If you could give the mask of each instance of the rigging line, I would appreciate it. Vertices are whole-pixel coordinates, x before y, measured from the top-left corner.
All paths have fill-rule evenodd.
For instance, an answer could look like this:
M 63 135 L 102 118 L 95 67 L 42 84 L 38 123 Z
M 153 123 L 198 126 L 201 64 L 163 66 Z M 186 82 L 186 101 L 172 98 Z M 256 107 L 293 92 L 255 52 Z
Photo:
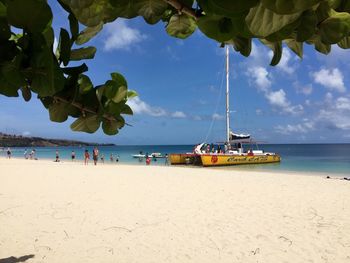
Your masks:
M 222 72 L 221 82 L 219 91 L 219 95 L 216 104 L 214 114 L 216 114 L 218 110 L 219 104 L 221 100 L 222 96 L 222 92 L 224 79 L 225 73 L 225 65 L 226 61 L 225 58 L 223 64 L 224 70 Z M 212 131 L 212 130 L 215 120 L 212 115 L 211 125 L 210 123 L 210 125 L 207 132 L 204 142 L 207 142 L 208 138 Z

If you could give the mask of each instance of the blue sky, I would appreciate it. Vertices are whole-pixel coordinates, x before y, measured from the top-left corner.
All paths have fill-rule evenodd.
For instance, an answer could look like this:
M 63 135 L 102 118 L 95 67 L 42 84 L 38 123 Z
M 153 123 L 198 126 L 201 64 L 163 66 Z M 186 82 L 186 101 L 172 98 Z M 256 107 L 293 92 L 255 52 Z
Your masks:
M 86 61 L 89 68 L 88 75 L 96 85 L 104 83 L 109 77 L 110 72 L 120 72 L 127 78 L 129 88 L 137 91 L 140 96 L 129 103 L 136 115 L 126 119 L 132 127 L 124 127 L 117 136 L 107 136 L 100 131 L 93 135 L 71 131 L 69 127 L 73 119 L 61 124 L 50 122 L 48 113 L 36 98 L 27 103 L 21 98 L 8 98 L 0 95 L 0 131 L 35 136 L 73 139 L 120 144 L 194 144 L 203 141 L 223 141 L 225 134 L 225 113 L 224 51 L 216 42 L 207 38 L 198 30 L 186 40 L 179 40 L 166 35 L 165 25 L 161 22 L 153 26 L 146 24 L 141 17 L 133 20 L 118 20 L 105 26 L 102 32 L 87 44 L 95 45 L 98 50 L 94 60 Z M 350 142 L 350 117 L 349 70 L 350 53 L 333 45 L 331 54 L 327 56 L 318 53 L 310 46 L 304 45 L 304 59 L 300 60 L 292 52 L 285 48 L 281 63 L 276 67 L 269 66 L 271 52 L 256 40 L 250 57 L 246 58 L 237 53 L 231 53 L 231 117 L 232 129 L 236 132 L 248 132 L 257 140 L 273 143 L 309 143 Z M 49 1 L 53 8 L 55 29 L 58 33 L 60 27 L 68 27 L 67 14 L 57 6 L 56 1 Z

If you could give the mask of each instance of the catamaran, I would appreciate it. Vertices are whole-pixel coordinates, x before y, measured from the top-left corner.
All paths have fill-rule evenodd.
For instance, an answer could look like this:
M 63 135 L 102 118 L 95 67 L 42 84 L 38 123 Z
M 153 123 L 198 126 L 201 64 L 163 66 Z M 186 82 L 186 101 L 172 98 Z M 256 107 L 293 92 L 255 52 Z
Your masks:
M 202 143 L 195 146 L 193 152 L 179 154 L 175 153 L 169 155 L 170 163 L 173 164 L 190 164 L 201 165 L 206 167 L 213 166 L 224 166 L 246 164 L 259 164 L 280 162 L 281 158 L 279 154 L 271 152 L 266 152 L 260 149 L 254 150 L 251 147 L 254 142 L 249 134 L 241 134 L 233 133 L 230 129 L 230 120 L 229 97 L 229 47 L 226 45 L 226 136 L 225 140 L 221 145 L 223 144 L 223 150 L 220 145 L 215 149 L 213 144 Z M 248 144 L 250 148 L 245 148 Z

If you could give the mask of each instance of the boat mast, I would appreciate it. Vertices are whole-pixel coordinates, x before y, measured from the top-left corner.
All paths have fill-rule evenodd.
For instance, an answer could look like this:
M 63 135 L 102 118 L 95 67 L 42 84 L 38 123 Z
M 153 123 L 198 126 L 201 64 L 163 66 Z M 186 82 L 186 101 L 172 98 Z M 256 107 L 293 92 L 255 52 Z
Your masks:
M 230 46 L 226 45 L 226 142 L 229 143 L 230 139 L 230 118 L 229 101 L 229 47 Z

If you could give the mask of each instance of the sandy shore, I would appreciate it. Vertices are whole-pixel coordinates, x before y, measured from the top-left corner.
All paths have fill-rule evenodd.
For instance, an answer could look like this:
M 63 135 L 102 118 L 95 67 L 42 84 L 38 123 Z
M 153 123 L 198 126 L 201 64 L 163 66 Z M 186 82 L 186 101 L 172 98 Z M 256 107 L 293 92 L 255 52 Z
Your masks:
M 350 262 L 350 181 L 327 179 L 322 176 L 306 176 L 295 174 L 216 170 L 196 168 L 115 165 L 85 166 L 80 163 L 14 160 L 0 159 L 0 262 L 105 262 L 129 263 L 134 262 L 270 262 Z M 12 257 L 13 261 L 5 260 Z

